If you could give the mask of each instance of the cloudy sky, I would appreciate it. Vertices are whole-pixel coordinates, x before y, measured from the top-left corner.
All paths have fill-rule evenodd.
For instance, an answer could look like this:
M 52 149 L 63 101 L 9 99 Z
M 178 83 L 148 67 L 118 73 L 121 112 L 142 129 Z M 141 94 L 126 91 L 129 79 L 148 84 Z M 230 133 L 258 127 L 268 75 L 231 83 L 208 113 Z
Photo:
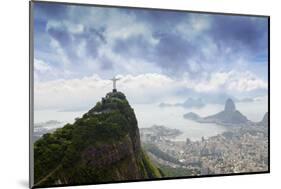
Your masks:
M 35 90 L 35 109 L 58 109 L 62 110 L 83 108 L 91 106 L 104 95 L 112 89 L 112 83 L 108 79 L 116 75 L 122 79 L 117 84 L 117 88 L 126 94 L 132 104 L 140 104 L 160 102 L 175 103 L 191 97 L 200 97 L 205 98 L 231 95 L 240 98 L 256 98 L 267 95 L 268 60 L 267 47 L 268 43 L 267 18 L 261 17 L 231 16 L 155 10 L 112 8 L 79 6 L 44 3 L 34 3 L 34 68 Z

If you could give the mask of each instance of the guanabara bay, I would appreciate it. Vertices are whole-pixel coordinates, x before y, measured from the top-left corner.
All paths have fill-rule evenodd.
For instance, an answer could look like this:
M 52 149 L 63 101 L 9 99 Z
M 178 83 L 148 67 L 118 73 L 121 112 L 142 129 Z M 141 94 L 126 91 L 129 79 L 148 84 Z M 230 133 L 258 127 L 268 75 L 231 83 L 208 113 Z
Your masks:
M 58 129 L 52 133 L 45 134 L 38 140 L 34 144 L 34 180 L 35 186 L 48 186 L 61 185 L 84 184 L 102 183 L 106 182 L 119 181 L 160 178 L 164 176 L 163 172 L 151 162 L 146 153 L 141 146 L 137 120 L 133 109 L 122 92 L 114 90 L 110 92 L 91 109 L 80 118 L 77 118 L 73 124 L 67 124 L 63 127 Z

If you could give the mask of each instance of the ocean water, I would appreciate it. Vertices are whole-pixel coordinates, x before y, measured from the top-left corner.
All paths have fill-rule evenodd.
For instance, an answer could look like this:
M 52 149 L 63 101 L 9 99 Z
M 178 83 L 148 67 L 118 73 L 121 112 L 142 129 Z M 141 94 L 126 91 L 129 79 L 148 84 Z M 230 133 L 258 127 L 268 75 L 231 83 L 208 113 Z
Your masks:
M 200 140 L 203 136 L 207 138 L 208 137 L 216 135 L 226 131 L 225 127 L 215 124 L 204 124 L 198 123 L 194 121 L 185 119 L 182 116 L 190 111 L 194 111 L 198 113 L 203 116 L 208 115 L 208 112 L 217 112 L 221 110 L 221 105 L 214 105 L 199 109 L 190 109 L 188 110 L 184 108 L 180 107 L 166 107 L 164 108 L 157 105 L 137 105 L 134 110 L 138 119 L 138 124 L 140 128 L 145 127 L 149 127 L 153 125 L 161 125 L 165 126 L 169 128 L 173 128 L 181 130 L 183 133 L 176 138 L 176 140 L 185 141 L 187 137 L 192 140 Z
M 208 105 L 202 108 L 192 108 L 188 109 L 181 107 L 159 107 L 158 104 L 132 104 L 138 120 L 138 124 L 139 128 L 149 127 L 153 125 L 161 125 L 165 126 L 169 128 L 175 128 L 180 130 L 184 133 L 175 139 L 185 141 L 187 137 L 192 140 L 199 140 L 203 137 L 207 138 L 221 133 L 227 130 L 227 128 L 216 124 L 200 123 L 185 119 L 183 117 L 184 114 L 190 112 L 194 112 L 202 116 L 206 116 L 214 114 L 224 109 L 224 105 L 220 105 L 216 104 Z M 81 116 L 89 110 L 79 111 L 70 111 L 66 112 L 54 110 L 38 110 L 34 112 L 34 119 L 35 123 L 44 122 L 51 120 L 56 120 L 65 123 L 73 123 L 76 118 Z M 236 108 L 242 113 L 247 116 L 249 120 L 256 121 L 260 121 L 264 115 L 267 111 L 267 102 L 253 102 L 251 103 L 237 103 Z
M 206 116 L 214 114 L 223 110 L 225 105 L 214 104 L 206 106 L 202 108 L 192 108 L 188 109 L 181 107 L 160 107 L 156 104 L 149 105 L 145 104 L 146 105 L 135 105 L 134 108 L 136 115 L 138 119 L 138 123 L 140 128 L 145 127 L 149 127 L 153 125 L 162 125 L 171 128 L 175 128 L 180 130 L 184 133 L 175 139 L 185 141 L 187 137 L 191 140 L 199 140 L 203 137 L 207 138 L 221 133 L 227 130 L 227 127 L 215 124 L 205 123 L 198 123 L 194 121 L 185 119 L 183 117 L 184 114 L 190 112 L 194 112 L 202 116 Z M 246 116 L 250 120 L 256 122 L 260 121 L 268 110 L 267 107 L 267 101 L 260 101 L 258 102 L 236 103 L 236 109 Z

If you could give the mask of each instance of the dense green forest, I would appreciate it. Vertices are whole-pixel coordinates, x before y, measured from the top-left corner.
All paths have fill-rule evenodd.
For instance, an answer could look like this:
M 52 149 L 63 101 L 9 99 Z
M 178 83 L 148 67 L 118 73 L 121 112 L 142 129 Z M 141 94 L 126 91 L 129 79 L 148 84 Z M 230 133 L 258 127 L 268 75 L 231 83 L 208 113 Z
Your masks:
M 42 136 L 34 145 L 34 162 L 35 174 L 34 176 L 35 186 L 47 186 L 75 184 L 86 184 L 113 181 L 141 179 L 158 178 L 162 177 L 163 173 L 151 162 L 141 147 L 137 122 L 134 111 L 129 104 L 124 94 L 120 92 L 110 92 L 95 106 L 72 124 L 67 124 L 62 128 L 57 129 L 54 133 L 49 133 Z

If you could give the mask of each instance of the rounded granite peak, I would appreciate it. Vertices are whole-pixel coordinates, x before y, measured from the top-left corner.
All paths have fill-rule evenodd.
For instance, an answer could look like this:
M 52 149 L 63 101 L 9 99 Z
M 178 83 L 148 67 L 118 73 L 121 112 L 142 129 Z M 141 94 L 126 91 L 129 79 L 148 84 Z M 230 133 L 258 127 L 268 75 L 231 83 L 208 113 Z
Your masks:
M 232 99 L 228 98 L 226 101 L 224 111 L 230 112 L 234 112 L 236 109 L 235 105 Z

